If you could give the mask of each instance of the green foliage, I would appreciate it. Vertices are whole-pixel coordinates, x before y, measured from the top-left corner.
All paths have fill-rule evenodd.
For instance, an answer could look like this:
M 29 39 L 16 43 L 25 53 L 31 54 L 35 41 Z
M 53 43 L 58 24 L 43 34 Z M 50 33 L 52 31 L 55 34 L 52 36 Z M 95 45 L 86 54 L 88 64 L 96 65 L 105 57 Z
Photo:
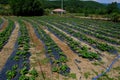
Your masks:
M 119 8 L 118 7 L 117 2 L 113 2 L 107 6 L 107 13 L 110 14 L 116 12 L 118 13 L 119 12 Z
M 100 50 L 105 51 L 115 50 L 116 49 L 112 46 L 109 46 L 106 42 L 105 44 L 103 43 L 98 43 L 97 46 Z
M 21 75 L 19 78 L 19 80 L 29 80 L 29 77 L 25 76 L 26 75 Z
M 27 68 L 25 67 L 24 67 L 20 70 L 20 74 L 23 75 L 27 74 L 28 72 Z
M 11 9 L 10 11 L 10 6 L 8 4 L 2 3 L 4 4 L 0 4 L 0 15 L 11 15 L 12 13 Z
M 112 13 L 110 16 L 111 20 L 115 22 L 118 22 L 120 17 L 118 13 Z
M 0 4 L 8 4 L 8 0 L 0 0 Z
M 28 78 L 30 79 L 28 80 L 36 80 L 34 76 L 32 76 Z
M 64 72 L 65 71 L 67 70 L 68 66 L 66 65 L 61 65 L 60 68 L 60 70 Z
M 97 10 L 100 10 L 99 12 L 100 14 L 100 11 L 103 12 L 105 11 L 103 11 L 105 8 L 106 7 L 102 4 L 92 1 L 87 1 L 73 0 L 64 0 L 64 9 L 71 13 L 85 13 L 85 15 L 88 15 L 89 12 L 89 14 L 92 13 L 96 13 Z M 52 1 L 45 1 L 44 6 L 44 8 L 49 9 L 61 8 L 60 7 L 60 5 L 61 1 L 59 0 L 56 0 Z
M 15 77 L 16 73 L 17 72 L 13 70 L 9 70 L 6 72 L 7 78 L 9 80 L 10 80 Z
M 14 15 L 21 16 L 36 16 L 43 15 L 44 11 L 42 7 L 42 5 L 40 1 L 41 0 L 29 0 L 31 1 L 25 0 L 10 0 L 9 3 L 13 12 Z
M 12 70 L 16 70 L 18 67 L 17 63 L 16 65 L 14 65 L 12 66 Z
M 30 72 L 29 72 L 32 76 L 37 77 L 38 75 L 37 71 L 33 68 Z
M 68 59 L 64 56 L 62 56 L 58 59 L 62 62 L 66 62 L 67 60 Z
M 76 74 L 75 73 L 71 73 L 70 75 L 69 73 L 69 77 L 74 78 L 72 79 L 76 79 Z
M 59 72 L 59 69 L 56 67 L 52 67 L 52 72 Z
M 83 58 L 95 59 L 93 58 L 98 59 L 99 58 L 98 54 L 97 54 L 93 52 L 84 52 L 82 55 Z
M 120 66 L 113 68 L 115 70 L 120 71 Z
M 6 41 L 8 41 L 9 37 L 11 34 L 14 27 L 14 22 L 10 20 L 9 19 L 9 23 L 7 27 L 4 31 L 0 32 L 0 49 L 2 49 L 5 44 Z
M 84 76 L 87 80 L 90 75 L 91 75 L 90 72 L 86 72 L 85 74 L 84 72 Z
M 14 56 L 13 60 L 19 61 L 18 60 L 21 58 L 18 56 Z

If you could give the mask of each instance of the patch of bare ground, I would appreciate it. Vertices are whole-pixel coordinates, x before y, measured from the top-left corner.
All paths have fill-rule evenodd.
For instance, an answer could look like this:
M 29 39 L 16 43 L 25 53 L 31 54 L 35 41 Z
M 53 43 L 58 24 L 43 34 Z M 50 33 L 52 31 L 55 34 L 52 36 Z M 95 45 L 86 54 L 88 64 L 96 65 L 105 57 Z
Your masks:
M 39 75 L 36 80 L 52 80 L 51 77 L 52 79 L 51 75 L 52 76 L 51 72 L 51 68 L 49 62 L 46 57 L 45 54 L 44 45 L 43 44 L 36 35 L 34 29 L 30 23 L 24 21 L 28 30 L 30 38 L 30 42 L 31 46 L 30 50 L 31 54 L 30 61 L 30 67 L 31 69 L 34 68 L 36 69 Z
M 3 24 L 0 29 L 0 32 L 5 31 L 3 30 L 7 27 L 8 23 L 8 20 L 7 20 L 3 18 L 4 21 Z
M 18 36 L 19 29 L 19 25 L 16 21 L 15 23 L 15 27 L 16 26 L 11 35 L 7 43 L 0 52 L 0 70 L 1 70 L 9 57 L 13 51 L 14 50 L 14 46 Z
M 92 78 L 94 74 L 92 72 L 91 74 L 92 70 L 94 70 L 98 72 L 98 73 L 102 70 L 104 70 L 104 68 L 99 66 L 94 66 L 89 60 L 79 57 L 78 56 L 78 55 L 73 52 L 68 46 L 68 45 L 63 42 L 57 38 L 57 37 L 47 30 L 45 28 L 45 32 L 50 35 L 50 36 L 55 42 L 62 50 L 64 52 L 68 59 L 67 65 L 70 67 L 71 71 L 71 73 L 75 73 L 77 78 L 77 80 L 92 80 L 90 79 Z M 90 77 L 87 79 L 84 77 L 84 73 L 87 73 L 85 72 L 90 72 L 91 77 Z M 81 62 L 79 63 L 78 63 L 74 60 L 77 60 Z M 64 78 L 60 78 L 60 80 L 64 80 Z M 72 80 L 74 79 L 70 79 L 68 80 Z

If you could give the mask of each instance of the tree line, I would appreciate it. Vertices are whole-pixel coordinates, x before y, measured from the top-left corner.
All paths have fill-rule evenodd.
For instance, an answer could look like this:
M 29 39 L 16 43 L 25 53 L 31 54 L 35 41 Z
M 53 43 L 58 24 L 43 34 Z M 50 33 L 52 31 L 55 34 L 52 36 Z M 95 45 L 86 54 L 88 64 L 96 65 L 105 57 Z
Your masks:
M 11 13 L 12 15 L 23 16 L 39 16 L 44 15 L 45 11 L 45 9 L 47 9 L 51 10 L 56 8 L 60 8 L 61 6 L 61 0 L 0 0 L 0 3 L 3 4 L 8 4 L 10 7 Z M 72 13 L 84 13 L 85 15 L 90 14 L 98 14 L 102 15 L 107 14 L 115 14 L 112 16 L 114 16 L 120 13 L 120 9 L 119 9 L 117 4 L 118 3 L 114 2 L 110 4 L 106 5 L 93 1 L 89 1 L 73 0 L 63 0 L 64 4 L 64 8 L 67 12 Z

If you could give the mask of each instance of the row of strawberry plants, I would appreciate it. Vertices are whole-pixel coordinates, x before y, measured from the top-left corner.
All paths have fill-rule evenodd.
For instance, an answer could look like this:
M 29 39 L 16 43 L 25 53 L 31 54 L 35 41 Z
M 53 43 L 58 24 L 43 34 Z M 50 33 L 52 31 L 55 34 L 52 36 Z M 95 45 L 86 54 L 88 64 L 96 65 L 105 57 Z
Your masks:
M 60 29 L 73 36 L 79 39 L 80 40 L 84 41 L 95 47 L 96 47 L 101 50 L 103 51 L 107 51 L 113 53 L 117 53 L 117 51 L 114 47 L 109 45 L 106 43 L 102 43 L 87 37 L 86 35 L 79 33 L 81 32 L 76 32 L 73 30 L 64 26 L 56 25 L 58 24 L 53 24 L 54 25 Z M 49 23 L 51 24 L 53 23 Z
M 103 35 L 101 33 L 97 33 L 97 29 L 96 31 L 93 31 L 88 29 L 87 31 L 85 27 L 75 25 L 71 25 L 71 26 L 67 24 L 62 23 L 62 24 L 59 25 L 64 26 L 65 26 L 70 28 L 79 32 L 79 31 L 83 33 L 97 38 L 101 40 L 107 41 L 108 43 L 117 44 L 115 45 L 120 45 L 120 41 L 118 41 L 116 40 Z M 57 22 L 57 24 L 58 24 L 58 23 Z
M 29 42 L 29 36 L 26 28 L 24 23 L 23 22 L 19 20 L 20 21 L 18 21 L 20 25 L 20 29 L 18 38 L 14 47 L 13 53 L 11 55 L 8 59 L 5 65 L 4 66 L 4 67 L 0 73 L 1 73 L 0 76 L 0 80 L 32 80 L 30 79 L 35 80 L 35 77 L 37 77 L 37 73 L 35 69 L 34 69 L 30 71 L 29 70 L 29 59 L 30 55 L 29 48 L 30 47 Z M 26 76 L 26 74 L 29 74 L 29 76 Z
M 94 28 L 94 29 L 103 31 L 108 33 L 113 34 L 119 35 L 120 34 L 119 29 L 120 26 L 118 25 L 120 24 L 114 23 L 110 25 L 109 24 L 111 23 L 107 22 L 102 22 L 98 21 L 94 22 L 93 20 L 89 21 L 86 20 L 81 22 L 84 22 L 82 23 L 84 26 L 88 26 Z M 79 22 L 77 23 L 81 25 L 81 23 Z M 114 29 L 116 28 L 119 28 L 115 30 Z M 110 27 L 113 26 L 114 28 Z M 113 24 L 114 24 L 115 25 L 113 25 Z
M 72 19 L 70 18 L 70 19 L 65 19 L 63 18 L 63 19 L 62 18 L 58 20 L 63 22 L 68 22 L 69 23 L 75 24 L 75 23 L 79 25 L 82 25 L 88 27 L 89 26 L 91 28 L 95 29 L 95 30 L 101 30 L 101 31 L 106 32 L 106 35 L 108 32 L 109 34 L 115 34 L 117 36 L 117 35 L 120 35 L 119 28 L 120 27 L 119 25 L 119 23 L 112 23 L 111 25 L 110 22 L 107 21 L 99 21 L 99 20 L 96 21 L 96 20 L 90 20 L 90 19 L 78 19 L 78 18 L 72 18 Z M 116 30 L 113 29 L 117 28 Z M 48 19 L 50 19 L 49 17 Z M 57 20 L 54 20 L 57 21 Z M 114 27 L 112 28 L 112 27 Z M 110 24 L 110 25 L 109 25 Z
M 109 26 L 110 30 L 118 31 L 119 28 L 120 30 L 120 23 L 116 23 L 109 21 L 98 20 L 86 19 L 77 19 L 76 22 L 85 24 L 95 26 L 97 26 L 97 28 L 100 28 L 104 30 L 104 29 L 107 30 Z M 74 19 L 75 21 L 75 18 Z
M 111 30 L 118 31 L 120 28 L 120 23 L 116 23 L 108 21 L 96 21 L 98 22 L 95 21 L 96 24 L 100 26 L 98 27 L 101 27 L 105 29 L 108 29 L 108 25 L 111 29 Z M 93 21 L 93 23 L 94 23 L 94 22 Z
M 110 32 L 104 31 L 99 28 L 96 26 L 92 26 L 84 24 L 75 24 L 75 23 L 72 25 L 77 26 L 78 26 L 88 30 L 89 31 L 93 32 L 98 33 L 107 37 L 108 35 L 108 37 L 120 39 L 120 38 L 119 34 L 115 34 Z M 102 27 L 102 29 L 103 29 L 103 28 Z
M 16 56 L 19 56 L 16 58 L 21 59 L 22 62 L 21 69 L 19 72 L 20 75 L 19 80 L 35 80 L 36 77 L 38 77 L 38 73 L 37 72 L 34 68 L 30 71 L 29 72 L 30 67 L 29 63 L 30 61 L 29 60 L 30 54 L 29 50 L 30 46 L 29 40 L 30 42 L 30 38 L 25 24 L 20 20 L 19 22 L 21 26 L 20 30 L 21 34 L 21 35 L 18 39 L 18 46 L 19 44 L 18 50 L 16 54 Z M 28 73 L 29 76 L 27 76 Z
M 108 41 L 106 42 L 118 45 L 120 44 L 120 41 L 118 41 L 114 39 L 111 37 L 105 36 L 104 32 L 103 34 L 97 30 L 90 29 L 90 27 L 86 26 L 82 25 L 84 24 L 80 25 L 74 23 L 70 24 L 72 23 L 69 24 L 66 24 L 65 21 L 62 21 L 58 20 L 54 21 L 50 19 L 49 18 L 49 22 L 55 22 L 60 25 L 68 27 L 74 29 L 78 31 L 78 30 L 85 34 L 95 37 L 101 40 Z M 114 37 L 116 36 L 116 38 L 119 38 L 120 36 L 116 35 Z M 111 35 L 115 35 L 113 34 L 111 34 Z M 109 34 L 109 35 L 110 35 L 110 34 Z
M 90 60 L 96 59 L 100 59 L 100 57 L 97 53 L 89 51 L 87 47 L 86 46 L 82 46 L 80 43 L 69 37 L 60 31 L 49 25 L 41 22 L 39 22 L 43 24 L 42 25 L 46 26 L 48 29 L 50 31 L 58 37 L 58 38 L 67 43 L 67 44 L 74 52 L 78 54 L 78 56 L 80 56 L 84 58 L 86 58 Z
M 15 28 L 14 23 L 13 21 L 9 20 L 9 23 L 7 27 L 4 31 L 0 32 L 0 51 L 7 42 L 11 34 L 14 29 Z
M 48 57 L 50 61 L 52 68 L 52 72 L 56 72 L 66 76 L 67 75 L 70 73 L 70 69 L 67 65 L 66 63 L 67 61 L 67 57 L 64 53 L 57 45 L 50 37 L 48 34 L 46 34 L 44 30 L 41 29 L 43 28 L 38 27 L 40 26 L 32 22 L 31 23 L 33 24 L 33 28 L 34 28 L 36 34 L 41 41 L 42 39 L 43 44 L 44 43 L 46 51 L 46 57 Z
M 120 32 L 119 32 L 119 27 L 120 27 L 119 23 L 113 23 L 108 21 L 101 21 L 102 20 L 80 19 L 80 18 L 70 18 L 69 19 L 64 17 L 59 17 L 59 20 L 58 17 L 53 17 L 53 16 L 52 17 L 48 17 L 46 16 L 46 17 L 41 17 L 40 19 L 44 19 L 44 20 L 52 20 L 54 22 L 55 21 L 56 22 L 56 21 L 59 21 L 60 22 L 61 21 L 61 22 L 69 22 L 69 23 L 73 23 L 73 24 L 76 23 L 80 25 L 89 26 L 89 27 L 94 27 L 98 29 L 102 29 L 101 31 L 103 31 L 108 33 L 110 31 L 110 33 L 113 33 L 113 34 L 118 34 L 119 36 Z M 116 28 L 118 28 L 116 30 L 112 30 Z M 104 29 L 108 31 L 104 31 Z M 110 24 L 110 25 L 109 25 Z M 112 27 L 113 27 L 113 28 Z M 109 28 L 109 29 L 108 29 Z M 117 30 L 117 31 L 116 31 Z
M 77 19 L 77 18 L 74 18 L 72 19 L 71 18 L 68 20 L 65 19 L 65 18 L 63 18 L 62 19 L 61 18 L 59 20 L 55 18 L 47 18 L 47 19 L 46 18 L 44 19 L 42 18 L 44 21 L 45 19 L 53 22 L 61 23 L 61 22 L 64 22 L 64 23 L 69 23 L 75 26 L 80 26 L 80 28 L 85 29 L 86 30 L 87 29 L 88 31 L 95 32 L 95 33 L 99 33 L 100 35 L 99 37 L 100 37 L 100 39 L 104 38 L 106 40 L 110 41 L 110 42 L 120 43 L 114 40 L 110 40 L 111 38 L 116 38 L 119 39 L 120 37 L 119 36 L 120 33 L 119 34 L 116 34 L 113 32 L 114 30 L 111 30 L 113 33 L 110 32 L 109 34 L 107 31 L 103 31 L 99 29 L 99 28 L 103 29 L 105 27 L 101 28 L 101 27 L 99 27 L 100 26 L 94 23 L 94 24 L 92 24 L 94 22 L 94 20 L 92 20 L 89 22 L 89 20 L 88 19 L 84 20 L 84 19 Z M 107 36 L 110 37 L 109 39 L 108 38 L 107 39 L 105 38 Z M 107 21 L 106 23 L 108 23 Z M 108 27 L 110 27 L 109 25 Z M 119 31 L 117 31 L 118 33 Z M 111 28 L 108 28 L 111 29 Z M 99 22 L 99 21 L 98 21 Z M 106 25 L 107 26 L 107 25 Z M 92 31 L 91 30 L 92 30 Z M 114 33 L 114 34 L 113 34 Z

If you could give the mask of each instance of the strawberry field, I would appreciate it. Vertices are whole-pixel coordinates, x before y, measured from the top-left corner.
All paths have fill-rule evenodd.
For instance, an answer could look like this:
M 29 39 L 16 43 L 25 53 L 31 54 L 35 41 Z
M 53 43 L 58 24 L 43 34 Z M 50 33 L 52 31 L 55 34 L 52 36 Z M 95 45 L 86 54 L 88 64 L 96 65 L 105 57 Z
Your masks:
M 96 20 L 87 19 L 73 18 L 68 17 L 48 16 L 44 16 L 42 17 L 0 17 L 0 80 L 120 80 L 120 26 L 120 22 L 116 23 L 108 21 Z

